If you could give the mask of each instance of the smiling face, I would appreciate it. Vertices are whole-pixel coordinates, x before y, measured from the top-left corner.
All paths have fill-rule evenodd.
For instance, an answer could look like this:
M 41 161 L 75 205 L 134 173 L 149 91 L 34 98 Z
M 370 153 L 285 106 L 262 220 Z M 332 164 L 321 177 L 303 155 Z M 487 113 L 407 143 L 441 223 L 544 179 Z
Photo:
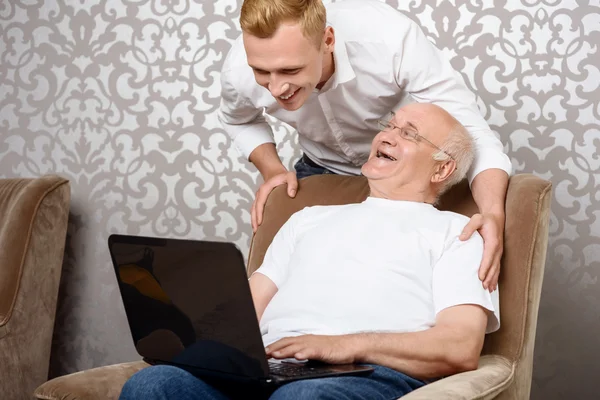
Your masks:
M 456 121 L 445 111 L 439 107 L 429 104 L 417 103 L 400 108 L 391 122 L 396 128 L 383 130 L 377 134 L 373 141 L 368 161 L 363 166 L 361 172 L 368 178 L 372 196 L 401 200 L 434 202 L 439 185 L 450 176 L 454 169 L 454 161 L 439 162 L 434 160 L 433 155 L 439 151 L 431 143 L 439 147 L 446 141 Z M 421 139 L 419 135 L 431 142 Z
M 255 79 L 258 84 L 266 88 L 282 107 L 289 111 L 297 110 L 305 103 L 315 87 L 329 79 L 333 72 L 333 46 L 335 41 L 332 27 L 326 27 L 320 46 L 315 45 L 315 40 L 305 37 L 298 23 L 290 22 L 281 24 L 272 36 L 265 38 L 261 38 L 243 31 L 243 40 L 248 62 L 254 73 Z

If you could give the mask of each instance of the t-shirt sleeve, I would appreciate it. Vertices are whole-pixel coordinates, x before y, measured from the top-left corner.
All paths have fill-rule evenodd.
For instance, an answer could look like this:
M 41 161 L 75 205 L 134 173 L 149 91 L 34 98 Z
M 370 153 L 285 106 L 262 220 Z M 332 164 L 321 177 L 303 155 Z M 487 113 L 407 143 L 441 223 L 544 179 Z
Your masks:
M 289 267 L 290 261 L 295 249 L 296 234 L 301 218 L 302 210 L 292 215 L 284 225 L 280 229 L 274 237 L 266 253 L 262 265 L 254 273 L 260 273 L 268 277 L 279 289 L 283 283 L 287 280 L 289 273 Z
M 500 321 L 498 290 L 491 293 L 482 287 L 482 283 L 478 276 L 478 272 L 483 253 L 483 241 L 480 235 L 476 232 L 468 241 L 460 241 L 457 234 L 455 238 L 449 238 L 445 248 L 440 258 L 434 267 L 432 284 L 433 298 L 436 315 L 443 310 L 456 305 L 471 304 L 479 305 L 489 311 L 486 333 L 490 333 L 499 329 Z

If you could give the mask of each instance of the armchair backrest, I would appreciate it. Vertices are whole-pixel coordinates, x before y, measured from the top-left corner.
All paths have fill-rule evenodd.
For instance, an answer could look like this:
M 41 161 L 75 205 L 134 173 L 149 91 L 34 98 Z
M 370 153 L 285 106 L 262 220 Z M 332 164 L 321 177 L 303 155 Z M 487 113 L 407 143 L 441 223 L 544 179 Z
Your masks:
M 500 298 L 501 328 L 495 333 L 487 335 L 482 354 L 496 354 L 507 358 L 513 365 L 513 383 L 497 398 L 508 399 L 529 399 L 533 360 L 533 353 L 538 312 L 548 239 L 551 186 L 550 182 L 529 174 L 522 174 L 511 177 L 506 198 L 506 219 L 503 254 L 499 284 Z M 277 187 L 269 197 L 265 209 L 263 222 L 252 239 L 248 261 L 248 275 L 254 272 L 261 264 L 266 251 L 275 234 L 293 213 L 307 206 L 358 203 L 368 197 L 369 189 L 365 178 L 333 175 L 320 175 L 300 180 L 296 198 L 290 200 L 284 186 Z M 444 194 L 440 201 L 439 209 L 454 211 L 470 217 L 478 211 L 466 180 Z
M 0 179 L 0 399 L 31 399 L 35 388 L 47 380 L 57 298 L 65 244 L 70 197 L 69 181 L 56 176 L 46 176 L 38 179 Z

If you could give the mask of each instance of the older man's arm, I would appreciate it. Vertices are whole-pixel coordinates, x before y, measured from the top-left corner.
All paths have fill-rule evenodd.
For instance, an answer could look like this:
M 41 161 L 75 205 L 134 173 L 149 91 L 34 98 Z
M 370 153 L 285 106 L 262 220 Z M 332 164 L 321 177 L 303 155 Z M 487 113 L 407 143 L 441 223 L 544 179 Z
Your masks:
M 476 369 L 483 344 L 487 321 L 487 310 L 477 305 L 460 305 L 445 309 L 438 313 L 435 326 L 427 330 L 410 333 L 367 333 L 333 336 L 309 335 L 285 338 L 268 346 L 266 350 L 269 357 L 281 358 L 314 359 L 336 364 L 343 363 L 370 363 L 385 366 L 419 379 L 433 378 Z
M 439 313 L 434 327 L 423 331 L 403 334 L 383 333 L 359 334 L 356 338 L 356 353 L 355 362 L 372 363 L 389 367 L 417 378 L 430 378 L 449 375 L 470 370 L 476 369 L 483 344 L 487 320 L 487 313 L 482 307 L 475 305 L 461 305 L 446 309 Z
M 306 208 L 293 214 L 283 225 L 274 237 L 265 254 L 262 265 L 253 273 L 249 280 L 249 284 L 258 320 L 261 320 L 263 312 L 280 287 L 287 279 L 289 272 L 290 261 L 295 249 L 296 239 L 296 230 L 301 223 Z
M 277 292 L 278 288 L 271 279 L 259 272 L 252 275 L 249 281 L 252 297 L 258 321 L 260 321 L 265 310 L 268 304 Z

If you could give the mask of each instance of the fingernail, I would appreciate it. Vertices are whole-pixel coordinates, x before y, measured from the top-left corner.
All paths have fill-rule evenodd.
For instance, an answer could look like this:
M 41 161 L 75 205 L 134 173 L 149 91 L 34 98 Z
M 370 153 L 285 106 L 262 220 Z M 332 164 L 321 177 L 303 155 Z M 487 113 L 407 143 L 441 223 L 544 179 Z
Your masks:
M 269 353 L 267 352 L 269 352 L 269 348 L 267 347 L 265 347 L 265 352 Z

